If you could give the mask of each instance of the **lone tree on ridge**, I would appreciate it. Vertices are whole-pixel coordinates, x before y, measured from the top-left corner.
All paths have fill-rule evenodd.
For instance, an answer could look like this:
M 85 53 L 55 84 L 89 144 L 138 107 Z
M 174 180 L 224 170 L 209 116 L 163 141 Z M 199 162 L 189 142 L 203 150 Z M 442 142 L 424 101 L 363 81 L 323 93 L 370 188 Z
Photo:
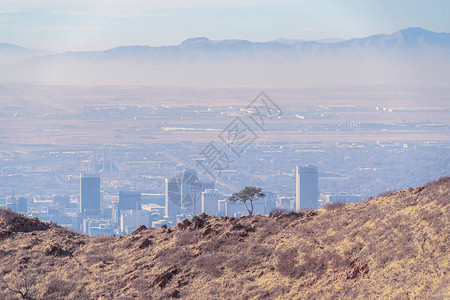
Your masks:
M 252 216 L 254 207 L 253 206 L 253 202 L 261 198 L 265 198 L 265 194 L 263 193 L 261 188 L 254 186 L 247 186 L 241 191 L 237 193 L 233 193 L 229 200 L 235 202 L 239 202 L 237 201 L 243 202 L 249 214 L 249 216 Z M 250 202 L 250 208 L 247 204 L 247 202 Z

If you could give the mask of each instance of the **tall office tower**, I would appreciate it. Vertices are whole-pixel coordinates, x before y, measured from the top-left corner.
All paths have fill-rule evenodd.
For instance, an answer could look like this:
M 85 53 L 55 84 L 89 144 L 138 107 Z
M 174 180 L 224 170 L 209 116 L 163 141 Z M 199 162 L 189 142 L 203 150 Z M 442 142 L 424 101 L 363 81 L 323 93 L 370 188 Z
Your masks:
M 114 163 L 114 145 L 110 144 L 105 144 L 104 143 L 103 148 L 102 168 L 103 173 L 113 173 L 115 168 Z
M 198 180 L 196 171 L 194 170 L 187 169 L 175 176 L 170 180 L 166 179 L 165 216 L 169 218 L 176 217 L 177 214 L 189 214 L 196 215 L 200 213 L 200 196 L 201 188 L 200 183 Z
M 305 209 L 318 209 L 318 167 L 312 166 L 306 165 L 308 166 L 296 166 L 296 210 Z
M 100 179 L 99 175 L 95 174 L 82 174 L 80 177 L 80 211 L 83 216 L 100 216 Z
M 261 200 L 264 201 L 264 214 L 270 214 L 271 211 L 276 208 L 277 194 L 276 194 L 272 192 L 266 191 L 264 192 L 266 196 Z
M 219 208 L 219 204 L 218 201 L 222 199 L 222 195 L 216 192 L 212 189 L 207 189 L 201 193 L 201 212 L 206 214 L 210 216 L 214 216 L 218 215 Z
M 17 209 L 18 212 L 23 214 L 27 214 L 28 206 L 28 202 L 27 198 L 23 197 L 18 198 Z
M 121 211 L 128 210 L 141 210 L 141 194 L 140 192 L 130 191 L 119 191 L 118 213 L 120 219 L 120 215 Z
M 172 193 L 171 192 L 169 196 L 169 190 L 173 190 L 176 189 L 176 183 L 173 182 L 167 178 L 165 178 L 165 212 L 164 214 L 165 218 L 174 218 L 178 213 L 179 215 L 181 211 L 181 207 L 177 204 L 179 203 L 174 203 L 173 199 L 170 197 L 172 197 Z

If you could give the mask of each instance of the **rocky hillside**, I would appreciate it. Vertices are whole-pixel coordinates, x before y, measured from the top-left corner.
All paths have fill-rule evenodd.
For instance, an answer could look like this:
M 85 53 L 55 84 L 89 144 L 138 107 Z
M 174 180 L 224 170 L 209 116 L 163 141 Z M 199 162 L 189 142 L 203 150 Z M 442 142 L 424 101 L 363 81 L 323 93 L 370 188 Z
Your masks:
M 202 215 L 169 229 L 138 228 L 133 234 L 119 237 L 90 237 L 19 215 L 7 210 L 0 210 L 0 299 L 7 299 L 131 299 L 161 299 L 172 298 L 195 299 L 374 299 L 450 299 L 450 176 L 421 187 L 387 194 L 356 204 L 334 204 L 315 211 L 301 211 L 297 213 L 273 213 L 270 217 L 218 218 Z

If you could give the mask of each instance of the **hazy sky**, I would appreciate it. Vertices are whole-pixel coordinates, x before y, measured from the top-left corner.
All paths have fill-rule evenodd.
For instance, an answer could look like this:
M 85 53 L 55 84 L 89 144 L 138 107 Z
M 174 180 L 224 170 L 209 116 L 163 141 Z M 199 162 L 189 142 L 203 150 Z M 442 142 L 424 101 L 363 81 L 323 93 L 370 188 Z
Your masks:
M 109 0 L 76 1 L 56 0 L 0 0 L 0 42 L 11 43 L 31 48 L 57 51 L 82 50 L 100 50 L 122 45 L 150 45 L 154 46 L 178 44 L 185 39 L 191 37 L 205 36 L 211 39 L 245 39 L 253 41 L 266 41 L 279 38 L 312 39 L 361 37 L 379 33 L 390 33 L 409 27 L 420 27 L 439 32 L 450 32 L 450 0 L 258 0 L 193 0 Z

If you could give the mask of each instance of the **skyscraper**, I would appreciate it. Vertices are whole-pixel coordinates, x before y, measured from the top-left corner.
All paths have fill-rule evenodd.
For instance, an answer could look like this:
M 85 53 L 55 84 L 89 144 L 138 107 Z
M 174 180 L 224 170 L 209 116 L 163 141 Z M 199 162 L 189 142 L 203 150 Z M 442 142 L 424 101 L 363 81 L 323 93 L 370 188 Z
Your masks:
M 308 165 L 306 166 L 296 166 L 296 210 L 305 209 L 318 209 L 318 166 L 312 166 Z
M 82 174 L 80 177 L 80 211 L 83 216 L 100 216 L 100 179 L 99 175 L 95 174 Z
M 126 210 L 141 210 L 141 194 L 140 192 L 130 191 L 119 191 L 119 198 L 118 207 L 119 219 L 120 217 L 120 212 Z
M 151 221 L 150 212 L 145 210 L 124 210 L 121 212 L 120 219 L 120 231 L 123 233 L 128 234 L 132 233 L 135 229 L 142 225 L 144 225 L 148 227 L 152 225 Z
M 262 199 L 264 202 L 264 213 L 266 214 L 270 214 L 271 211 L 276 208 L 277 194 L 274 193 L 269 191 L 266 191 L 264 192 L 266 196 Z
M 28 201 L 27 198 L 23 197 L 21 197 L 18 199 L 17 206 L 17 210 L 18 212 L 23 214 L 27 214 L 28 205 Z
M 165 217 L 168 218 L 173 218 L 177 215 L 181 213 L 181 205 L 176 201 L 174 199 L 172 191 L 177 190 L 178 186 L 177 182 L 174 182 L 174 180 L 169 180 L 167 177 L 165 180 Z M 180 197 L 176 197 L 177 199 Z
M 213 216 L 217 215 L 219 210 L 218 202 L 221 198 L 222 200 L 222 195 L 216 192 L 212 189 L 207 189 L 201 193 L 201 212 L 211 216 Z
M 201 184 L 198 180 L 196 170 L 186 169 L 172 178 L 170 181 L 166 178 L 166 198 L 165 213 L 166 217 L 170 218 L 174 217 L 178 214 L 187 214 L 196 215 L 200 213 L 201 207 L 201 203 L 200 199 L 201 193 Z

